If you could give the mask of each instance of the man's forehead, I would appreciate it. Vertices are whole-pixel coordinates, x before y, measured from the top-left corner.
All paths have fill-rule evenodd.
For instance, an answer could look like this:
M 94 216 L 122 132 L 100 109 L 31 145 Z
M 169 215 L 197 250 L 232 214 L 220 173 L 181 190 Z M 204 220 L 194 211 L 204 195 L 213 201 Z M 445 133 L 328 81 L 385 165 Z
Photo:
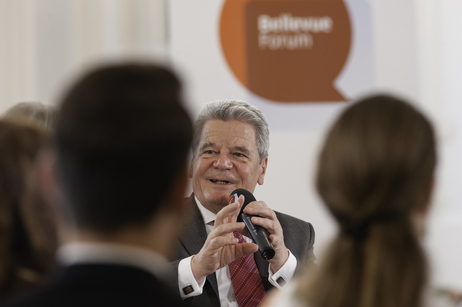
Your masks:
M 245 149 L 250 150 L 256 147 L 256 142 L 252 139 L 245 138 L 241 136 L 237 136 L 230 139 L 224 139 L 219 136 L 211 134 L 212 135 L 206 135 L 202 140 L 200 144 L 200 148 L 209 147 L 226 146 L 239 149 Z
M 229 143 L 228 145 L 251 148 L 256 146 L 256 133 L 255 129 L 252 125 L 245 122 L 234 120 L 230 121 L 214 120 L 210 120 L 205 123 L 200 142 L 202 148 L 204 145 L 213 146 L 222 145 L 221 143 L 225 142 Z

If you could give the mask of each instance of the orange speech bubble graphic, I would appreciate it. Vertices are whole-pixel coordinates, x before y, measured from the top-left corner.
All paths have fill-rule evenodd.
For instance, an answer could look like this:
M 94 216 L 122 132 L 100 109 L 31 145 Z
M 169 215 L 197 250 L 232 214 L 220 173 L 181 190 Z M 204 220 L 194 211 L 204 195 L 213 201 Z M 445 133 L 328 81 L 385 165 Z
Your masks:
M 279 0 L 226 0 L 223 6 L 220 22 L 220 38 L 222 49 L 229 66 L 239 81 L 252 92 L 269 100 L 281 102 L 313 102 L 344 101 L 348 100 L 334 87 L 334 82 L 344 66 L 349 54 L 351 42 L 351 25 L 348 12 L 342 0 L 301 0 L 297 1 Z

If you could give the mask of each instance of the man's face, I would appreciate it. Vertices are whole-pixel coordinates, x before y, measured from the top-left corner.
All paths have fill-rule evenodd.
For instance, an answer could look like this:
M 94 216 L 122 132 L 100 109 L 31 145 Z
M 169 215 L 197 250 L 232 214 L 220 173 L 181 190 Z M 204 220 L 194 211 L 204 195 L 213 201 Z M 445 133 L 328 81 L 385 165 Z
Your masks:
M 256 142 L 256 135 L 255 128 L 250 124 L 235 120 L 225 122 L 220 120 L 210 120 L 205 123 L 197 150 L 192 161 L 189 176 L 192 180 L 193 192 L 199 200 L 206 208 L 215 213 L 228 204 L 228 199 L 231 192 L 238 188 L 243 188 L 253 193 L 256 184 L 263 184 L 267 165 L 267 157 L 260 164 Z

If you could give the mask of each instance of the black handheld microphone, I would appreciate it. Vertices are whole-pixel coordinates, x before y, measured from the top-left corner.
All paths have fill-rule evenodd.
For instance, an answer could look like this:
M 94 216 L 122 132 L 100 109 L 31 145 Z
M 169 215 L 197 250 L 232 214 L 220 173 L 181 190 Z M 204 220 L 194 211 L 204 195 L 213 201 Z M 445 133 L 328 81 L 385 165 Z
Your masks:
M 245 199 L 242 207 L 237 219 L 238 222 L 244 222 L 247 229 L 252 239 L 258 246 L 260 252 L 264 259 L 269 260 L 273 258 L 275 254 L 274 248 L 269 240 L 268 235 L 265 229 L 258 225 L 254 225 L 251 221 L 252 215 L 245 214 L 243 210 L 250 202 L 256 201 L 256 200 L 252 193 L 244 189 L 236 189 L 230 194 L 229 202 L 236 202 L 240 195 L 244 195 Z

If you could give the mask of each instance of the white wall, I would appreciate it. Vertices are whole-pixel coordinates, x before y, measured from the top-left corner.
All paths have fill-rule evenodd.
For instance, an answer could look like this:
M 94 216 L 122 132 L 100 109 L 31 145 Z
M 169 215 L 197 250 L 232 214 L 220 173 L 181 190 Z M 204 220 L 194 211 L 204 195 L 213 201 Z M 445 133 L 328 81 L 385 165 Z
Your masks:
M 215 98 L 232 97 L 244 90 L 230 73 L 217 75 L 208 63 L 221 58 L 215 45 L 205 51 L 196 41 L 198 35 L 216 35 L 217 16 L 207 14 L 221 5 L 220 0 L 168 0 L 27 0 L 0 0 L 0 112 L 17 102 L 27 100 L 38 100 L 51 104 L 55 104 L 61 88 L 77 73 L 93 64 L 103 61 L 136 57 L 165 59 L 172 57 L 187 81 L 191 112 L 196 112 L 203 103 Z M 381 1 L 365 0 L 370 4 L 372 11 L 376 73 L 376 89 L 392 91 L 416 101 L 433 120 L 437 129 L 440 157 L 434 201 L 426 242 L 432 255 L 435 283 L 462 289 L 462 267 L 458 262 L 462 252 L 458 239 L 462 234 L 462 213 L 459 174 L 462 169 L 458 158 L 462 156 L 462 127 L 459 83 L 462 79 L 462 42 L 460 35 L 462 28 L 462 5 L 459 0 L 421 0 L 407 1 L 395 0 Z M 322 127 L 305 131 L 273 131 L 271 135 L 270 161 L 265 184 L 257 189 L 256 195 L 275 209 L 312 222 L 317 232 L 316 250 L 322 250 L 336 229 L 314 191 L 312 181 L 316 165 L 316 156 L 328 122 Z M 202 26 L 205 30 L 190 37 L 178 51 L 169 53 L 174 47 L 168 45 L 169 35 L 179 29 L 167 28 L 167 9 L 177 9 L 195 17 L 191 26 Z
M 138 57 L 165 60 L 167 51 L 167 35 L 165 21 L 165 4 L 163 0 L 0 0 L 0 112 L 20 101 L 37 100 L 47 104 L 55 104 L 62 87 L 77 74 L 94 64 L 100 62 Z
M 441 1 L 417 1 L 418 5 L 419 53 L 420 84 L 421 92 L 420 99 L 426 109 L 433 119 L 438 131 L 439 159 L 437 183 L 426 241 L 431 257 L 433 268 L 433 278 L 435 284 L 462 290 L 462 266 L 458 263 L 462 255 L 462 247 L 459 243 L 462 232 L 462 196 L 460 192 L 461 186 L 459 179 L 462 168 L 460 157 L 462 157 L 462 123 L 461 119 L 462 109 L 461 101 L 462 61 L 460 56 L 462 51 L 462 42 L 460 35 L 462 28 L 462 21 L 459 14 L 462 9 L 461 1 L 443 0 Z

